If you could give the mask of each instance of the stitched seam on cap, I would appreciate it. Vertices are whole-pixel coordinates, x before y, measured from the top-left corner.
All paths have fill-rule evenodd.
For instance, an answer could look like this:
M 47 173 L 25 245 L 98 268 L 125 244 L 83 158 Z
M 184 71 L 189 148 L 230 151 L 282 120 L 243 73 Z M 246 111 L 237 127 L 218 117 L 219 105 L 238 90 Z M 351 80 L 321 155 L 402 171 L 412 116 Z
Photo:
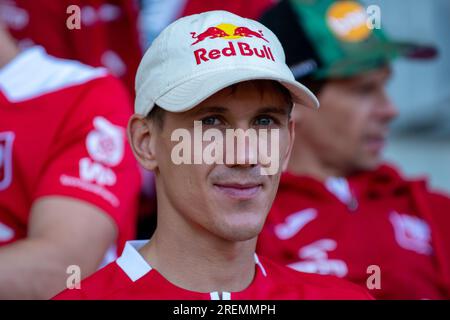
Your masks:
M 205 71 L 196 73 L 194 75 L 190 75 L 182 78 L 174 84 L 169 87 L 165 88 L 163 92 L 159 94 L 155 101 L 166 94 L 166 93 L 179 86 L 190 80 L 201 76 L 219 71 L 226 70 L 228 69 L 233 70 L 237 67 L 242 67 L 247 70 L 251 70 L 268 72 L 272 73 L 282 79 L 282 75 L 276 69 L 259 67 L 251 66 L 244 64 L 234 64 L 229 67 L 220 66 L 215 68 L 209 69 Z

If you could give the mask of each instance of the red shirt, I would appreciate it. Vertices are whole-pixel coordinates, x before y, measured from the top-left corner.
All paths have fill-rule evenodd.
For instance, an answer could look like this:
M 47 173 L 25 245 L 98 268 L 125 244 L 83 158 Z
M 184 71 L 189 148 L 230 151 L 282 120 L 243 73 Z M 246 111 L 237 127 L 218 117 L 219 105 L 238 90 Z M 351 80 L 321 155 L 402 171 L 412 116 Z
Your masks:
M 171 300 L 218 300 L 221 295 L 224 300 L 283 300 L 306 299 L 371 299 L 370 295 L 362 289 L 352 284 L 333 277 L 301 273 L 283 266 L 275 264 L 266 259 L 255 256 L 255 276 L 250 286 L 240 292 L 221 292 L 199 293 L 183 289 L 172 284 L 146 262 L 138 251 L 147 241 L 132 241 L 127 243 L 121 256 L 117 260 L 81 282 L 81 289 L 67 289 L 54 298 L 60 300 L 96 299 L 107 300 L 113 299 L 136 300 L 144 299 Z
M 450 225 L 450 198 L 430 192 L 422 182 L 404 180 L 394 169 L 382 165 L 377 171 L 363 173 L 332 183 L 324 184 L 309 177 L 296 176 L 287 173 L 282 176 L 279 190 L 258 243 L 258 252 L 295 269 L 307 272 L 335 275 L 366 287 L 368 278 L 375 272 L 369 266 L 374 265 L 380 268 L 380 289 L 374 288 L 369 292 L 377 298 L 390 299 L 450 299 L 450 286 L 448 281 L 450 254 L 450 240 L 448 229 Z
M 134 77 L 142 55 L 137 27 L 138 8 L 135 0 L 41 0 L 37 1 L 21 0 L 0 0 L 0 19 L 6 23 L 10 31 L 23 47 L 28 47 L 33 44 L 42 45 L 49 54 L 62 58 L 77 60 L 95 67 L 104 66 L 114 75 L 124 80 L 131 93 L 134 94 Z M 80 29 L 71 29 L 66 26 L 75 21 L 72 19 L 73 11 L 67 13 L 68 7 L 76 4 L 80 9 Z
M 109 262 L 117 258 L 117 250 L 121 250 L 125 241 L 134 237 L 136 204 L 140 183 L 139 170 L 126 140 L 125 128 L 131 113 L 128 94 L 119 81 L 106 74 L 106 70 L 89 67 L 76 62 L 63 60 L 48 56 L 42 48 L 34 47 L 23 52 L 10 63 L 0 70 L 0 246 L 25 238 L 27 234 L 29 216 L 31 205 L 42 196 L 64 196 L 87 202 L 99 208 L 114 220 L 119 231 L 118 248 L 110 252 Z

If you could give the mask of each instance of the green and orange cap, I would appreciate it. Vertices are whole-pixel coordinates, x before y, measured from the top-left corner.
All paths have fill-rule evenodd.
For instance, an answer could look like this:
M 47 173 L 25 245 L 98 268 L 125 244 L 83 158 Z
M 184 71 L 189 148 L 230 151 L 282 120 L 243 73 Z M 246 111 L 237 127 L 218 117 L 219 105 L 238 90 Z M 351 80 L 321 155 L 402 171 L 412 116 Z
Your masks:
M 377 27 L 375 14 L 370 16 L 363 5 L 357 1 L 341 0 L 283 0 L 263 15 L 260 21 L 277 35 L 284 48 L 286 55 L 286 61 L 297 80 L 307 76 L 317 79 L 340 78 L 349 77 L 378 68 L 401 56 L 416 59 L 426 59 L 433 58 L 437 52 L 434 47 L 407 42 L 393 41 L 387 36 L 381 27 Z

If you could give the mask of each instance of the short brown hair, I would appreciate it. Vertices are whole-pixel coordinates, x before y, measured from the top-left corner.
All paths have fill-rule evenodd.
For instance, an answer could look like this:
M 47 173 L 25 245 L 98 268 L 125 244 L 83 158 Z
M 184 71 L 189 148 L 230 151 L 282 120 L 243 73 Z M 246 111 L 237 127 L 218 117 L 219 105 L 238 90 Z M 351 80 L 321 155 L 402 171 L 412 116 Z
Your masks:
M 164 124 L 164 121 L 166 110 L 155 104 L 155 105 L 150 112 L 150 113 L 147 114 L 146 119 L 153 122 L 157 125 L 159 129 L 162 129 Z

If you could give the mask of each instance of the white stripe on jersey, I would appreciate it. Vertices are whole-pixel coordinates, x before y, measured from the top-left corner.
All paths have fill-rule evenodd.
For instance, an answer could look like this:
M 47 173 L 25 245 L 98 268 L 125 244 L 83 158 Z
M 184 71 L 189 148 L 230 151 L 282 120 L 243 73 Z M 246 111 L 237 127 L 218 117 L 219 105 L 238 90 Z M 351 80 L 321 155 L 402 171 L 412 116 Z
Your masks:
M 25 50 L 9 63 L 0 70 L 0 89 L 10 102 L 15 103 L 31 99 L 42 95 L 69 87 L 81 84 L 106 75 L 108 70 L 101 68 L 94 68 L 83 64 L 77 61 L 61 59 L 50 56 L 46 53 L 44 48 L 37 46 Z

